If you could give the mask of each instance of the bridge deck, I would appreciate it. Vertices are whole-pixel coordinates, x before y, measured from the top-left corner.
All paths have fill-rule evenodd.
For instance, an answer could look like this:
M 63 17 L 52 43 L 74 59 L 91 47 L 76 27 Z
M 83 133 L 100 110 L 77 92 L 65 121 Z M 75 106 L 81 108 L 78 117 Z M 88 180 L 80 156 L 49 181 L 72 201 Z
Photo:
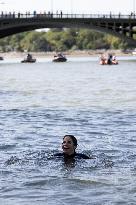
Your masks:
M 108 19 L 136 19 L 136 15 L 132 13 L 133 14 L 127 15 L 123 15 L 119 13 L 120 14 L 71 14 L 55 13 L 29 13 L 29 12 L 24 14 L 22 13 L 1 13 L 0 15 L 0 19 L 7 18 L 34 18 L 32 17 L 37 18 L 41 17 L 52 18 L 64 18 L 62 19 L 69 18 L 80 18 L 84 19 L 89 18 L 89 19 L 93 18 L 94 20 L 94 18 L 98 19 L 102 18 L 101 19 L 105 18 Z

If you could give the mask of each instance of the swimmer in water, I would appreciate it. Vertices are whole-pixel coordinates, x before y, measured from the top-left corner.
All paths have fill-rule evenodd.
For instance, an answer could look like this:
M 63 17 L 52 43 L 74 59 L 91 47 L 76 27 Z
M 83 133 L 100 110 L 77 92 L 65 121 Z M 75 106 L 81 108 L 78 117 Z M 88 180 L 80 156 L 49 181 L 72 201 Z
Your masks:
M 63 137 L 62 148 L 63 152 L 62 153 L 58 153 L 54 154 L 54 156 L 59 157 L 63 157 L 65 161 L 66 160 L 75 159 L 75 158 L 80 159 L 90 159 L 92 158 L 84 154 L 80 153 L 76 153 L 77 143 L 77 139 L 72 135 L 66 135 Z

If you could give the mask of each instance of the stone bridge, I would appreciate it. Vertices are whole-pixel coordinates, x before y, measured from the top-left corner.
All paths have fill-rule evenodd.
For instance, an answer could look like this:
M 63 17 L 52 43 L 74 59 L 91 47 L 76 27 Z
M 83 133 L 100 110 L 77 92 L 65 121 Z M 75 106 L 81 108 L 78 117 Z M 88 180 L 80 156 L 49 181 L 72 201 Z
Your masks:
M 99 15 L 95 14 L 77 14 L 49 13 L 45 13 L 41 14 L 34 12 L 33 14 L 29 13 L 24 14 L 18 13 L 11 13 L 5 14 L 1 13 L 0 16 L 0 38 L 2 38 L 10 35 L 32 30 L 44 28 L 86 28 L 94 30 L 100 32 L 108 33 L 112 35 L 116 36 L 122 39 L 131 45 L 136 45 L 136 17 L 133 13 L 129 15 L 121 15 L 120 13 L 117 15 L 110 14 L 108 15 L 103 14 Z

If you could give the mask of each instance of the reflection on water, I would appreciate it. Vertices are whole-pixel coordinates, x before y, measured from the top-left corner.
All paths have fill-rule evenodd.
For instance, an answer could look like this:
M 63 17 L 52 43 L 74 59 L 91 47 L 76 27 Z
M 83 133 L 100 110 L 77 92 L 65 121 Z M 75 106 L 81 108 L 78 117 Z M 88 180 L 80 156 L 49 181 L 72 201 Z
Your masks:
M 63 64 L 54 64 L 48 60 L 44 62 L 38 62 L 32 65 L 23 65 L 17 62 L 5 62 L 0 65 L 0 149 L 1 156 L 0 161 L 0 201 L 2 205 L 8 205 L 49 204 L 55 205 L 66 204 L 95 204 L 99 205 L 104 204 L 135 204 L 135 194 L 136 164 L 135 160 L 136 154 L 135 148 L 136 144 L 135 134 L 136 126 L 135 92 L 136 92 L 135 80 L 136 76 L 135 61 L 130 59 L 121 59 L 118 66 L 100 66 L 95 58 L 74 58 Z M 78 139 L 78 152 L 82 152 L 94 158 L 87 160 L 77 160 L 67 165 L 63 160 L 53 158 L 53 153 L 61 151 L 62 136 L 68 133 L 75 135 Z

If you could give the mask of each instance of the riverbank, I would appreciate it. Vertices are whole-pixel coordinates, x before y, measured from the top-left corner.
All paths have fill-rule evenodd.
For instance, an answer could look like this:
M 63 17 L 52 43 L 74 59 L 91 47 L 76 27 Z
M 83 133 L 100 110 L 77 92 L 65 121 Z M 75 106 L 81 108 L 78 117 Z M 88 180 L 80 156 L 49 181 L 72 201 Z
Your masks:
M 102 49 L 104 50 L 89 50 L 85 51 L 87 50 L 81 51 L 80 50 L 74 51 L 69 51 L 63 52 L 66 56 L 75 57 L 93 56 L 97 56 L 96 57 L 101 55 L 102 54 L 106 54 L 111 53 L 112 55 L 121 56 L 130 56 L 133 54 L 130 52 L 124 52 L 120 50 L 106 50 Z M 0 57 L 1 56 L 4 58 L 22 58 L 26 57 L 27 53 L 28 52 L 6 52 L 4 53 L 0 53 Z M 29 52 L 34 56 L 32 57 L 45 58 L 52 57 L 54 56 L 56 52 Z

